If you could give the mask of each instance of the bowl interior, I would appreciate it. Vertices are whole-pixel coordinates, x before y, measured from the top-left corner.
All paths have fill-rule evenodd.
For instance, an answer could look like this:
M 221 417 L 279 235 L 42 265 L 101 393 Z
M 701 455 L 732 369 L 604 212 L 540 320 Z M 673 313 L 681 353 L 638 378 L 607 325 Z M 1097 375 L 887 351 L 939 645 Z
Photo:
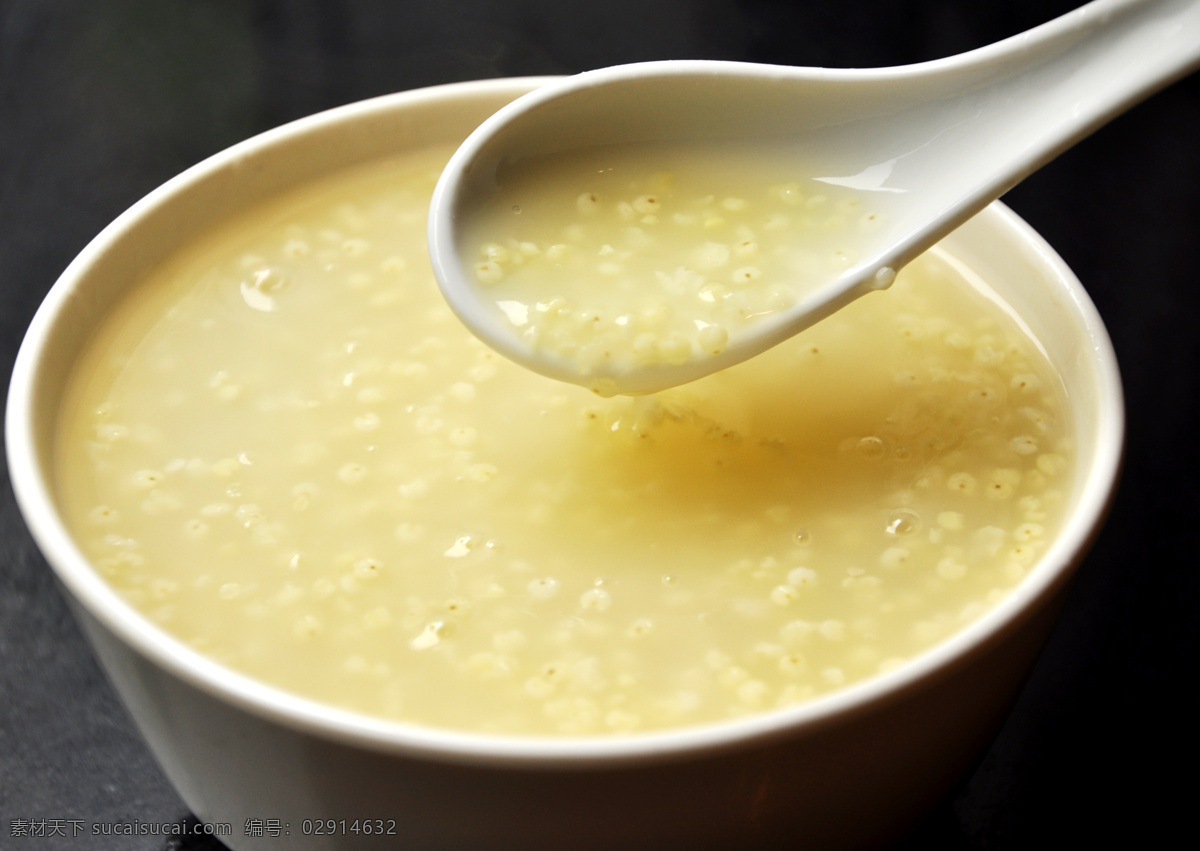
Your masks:
M 434 733 L 357 716 L 285 695 L 210 663 L 155 627 L 120 599 L 92 569 L 72 541 L 58 512 L 53 489 L 53 436 L 67 378 L 97 323 L 124 294 L 129 286 L 195 234 L 266 197 L 338 170 L 394 154 L 399 149 L 458 142 L 502 104 L 537 85 L 538 78 L 445 86 L 366 101 L 296 122 L 233 147 L 175 178 L 131 208 L 91 243 L 62 275 L 33 322 L 18 359 L 9 398 L 7 441 L 14 488 L 30 529 L 65 587 L 91 614 L 139 652 L 204 689 L 286 723 L 377 743 L 479 752 L 561 754 L 629 753 L 710 745 L 824 719 L 905 689 L 1020 622 L 1031 605 L 1065 582 L 1103 517 L 1116 477 L 1123 436 L 1122 398 L 1115 359 L 1102 323 L 1078 281 L 1040 237 L 1001 204 L 993 205 L 947 239 L 947 246 L 1013 307 L 1063 378 L 1069 396 L 1080 463 L 1072 488 L 1066 528 L 1015 593 L 977 622 L 908 665 L 800 707 L 703 729 L 643 735 L 624 741 L 498 741 L 456 733 Z

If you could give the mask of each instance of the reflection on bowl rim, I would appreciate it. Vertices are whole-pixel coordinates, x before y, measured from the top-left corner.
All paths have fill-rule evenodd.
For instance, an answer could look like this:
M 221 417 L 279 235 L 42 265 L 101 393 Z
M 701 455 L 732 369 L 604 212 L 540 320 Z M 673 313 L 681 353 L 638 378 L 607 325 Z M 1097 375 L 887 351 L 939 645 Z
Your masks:
M 1124 411 L 1116 359 L 1102 321 L 1075 275 L 1040 236 L 999 201 L 983 211 L 1019 243 L 1035 252 L 1071 298 L 1083 320 L 1099 384 L 1110 389 L 1096 422 L 1096 443 L 1073 509 L 1051 545 L 1010 593 L 975 620 L 893 670 L 863 679 L 795 706 L 766 710 L 738 718 L 633 734 L 577 736 L 498 735 L 423 726 L 340 709 L 272 687 L 210 659 L 151 622 L 100 577 L 70 537 L 52 496 L 50 452 L 39 454 L 35 412 L 45 391 L 38 383 L 56 319 L 98 257 L 125 238 L 128 229 L 154 212 L 161 203 L 253 152 L 277 148 L 322 127 L 341 124 L 427 100 L 435 101 L 469 89 L 471 94 L 518 94 L 552 78 L 508 78 L 441 85 L 365 100 L 306 117 L 245 140 L 193 166 L 145 196 L 102 231 L 66 269 L 37 312 L 18 355 L 8 396 L 6 439 L 13 488 L 29 529 L 61 582 L 107 628 L 136 651 L 170 673 L 229 704 L 292 729 L 373 751 L 476 764 L 576 766 L 654 761 L 680 754 L 712 753 L 834 722 L 903 695 L 958 665 L 1031 615 L 1029 605 L 1069 579 L 1072 566 L 1098 531 L 1112 499 L 1124 442 Z

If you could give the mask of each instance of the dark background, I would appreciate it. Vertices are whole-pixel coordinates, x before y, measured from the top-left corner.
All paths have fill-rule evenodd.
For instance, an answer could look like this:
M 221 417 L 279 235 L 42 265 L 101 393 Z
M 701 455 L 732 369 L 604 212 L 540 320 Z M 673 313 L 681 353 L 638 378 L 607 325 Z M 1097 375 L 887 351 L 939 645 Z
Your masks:
M 483 77 L 575 72 L 614 63 L 665 58 L 711 58 L 848 67 L 904 64 L 954 54 L 1017 33 L 1080 4 L 1061 0 L 797 0 L 605 0 L 434 0 L 387 2 L 354 0 L 0 0 L 0 378 L 7 379 L 22 334 L 44 294 L 74 255 L 117 214 L 161 182 L 223 147 L 288 120 L 361 98 L 419 86 Z M 1175 828 L 1191 833 L 1196 792 L 1198 705 L 1190 681 L 1198 672 L 1196 549 L 1200 549 L 1197 483 L 1200 253 L 1200 77 L 1173 86 L 1112 123 L 1013 190 L 1005 200 L 1053 244 L 1082 279 L 1111 331 L 1126 382 L 1129 428 L 1125 476 L 1111 518 L 1077 580 L 1049 646 L 1008 722 L 973 774 L 911 839 L 912 849 L 1088 848 L 1123 840 L 1148 848 L 1165 847 Z M 192 818 L 148 754 L 86 647 L 14 506 L 6 471 L 0 486 L 0 848 L 218 849 L 213 841 L 152 838 L 14 839 L 14 819 L 75 819 L 85 825 L 131 821 L 179 823 Z

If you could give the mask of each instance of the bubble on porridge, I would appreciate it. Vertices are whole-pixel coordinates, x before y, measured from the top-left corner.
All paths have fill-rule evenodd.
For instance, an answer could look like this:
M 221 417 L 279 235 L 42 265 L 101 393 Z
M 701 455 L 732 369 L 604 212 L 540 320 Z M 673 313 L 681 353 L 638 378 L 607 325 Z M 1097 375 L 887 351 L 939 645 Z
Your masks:
M 592 588 L 582 594 L 580 598 L 580 607 L 585 610 L 600 612 L 606 612 L 612 605 L 612 598 L 608 591 L 601 588 Z
M 921 527 L 921 517 L 917 512 L 907 509 L 897 509 L 890 512 L 886 518 L 885 529 L 886 533 L 893 536 L 906 536 L 915 534 Z
M 885 448 L 883 440 L 875 436 L 868 436 L 860 439 L 857 443 L 856 447 L 858 452 L 862 457 L 875 459 L 884 457 Z

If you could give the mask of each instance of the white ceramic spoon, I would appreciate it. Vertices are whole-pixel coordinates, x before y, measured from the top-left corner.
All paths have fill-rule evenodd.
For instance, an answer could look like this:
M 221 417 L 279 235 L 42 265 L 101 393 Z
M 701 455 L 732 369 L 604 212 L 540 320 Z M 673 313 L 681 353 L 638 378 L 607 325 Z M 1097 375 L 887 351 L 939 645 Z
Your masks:
M 598 374 L 581 375 L 573 365 L 525 342 L 473 274 L 478 246 L 465 244 L 462 225 L 481 202 L 505 190 L 496 174 L 513 163 L 566 150 L 649 140 L 778 147 L 781 139 L 817 174 L 887 202 L 886 224 L 858 241 L 858 262 L 810 295 L 733 338 L 720 354 L 695 356 L 682 363 L 615 369 L 602 376 L 617 393 L 645 393 L 690 381 L 764 351 L 871 290 L 889 285 L 897 270 L 1042 165 L 1120 113 L 1200 64 L 1200 0 L 1097 0 L 1033 30 L 965 54 L 916 65 L 877 69 L 800 68 L 717 61 L 663 61 L 612 67 L 562 79 L 517 100 L 483 123 L 453 156 L 434 191 L 428 236 L 435 272 L 449 304 L 474 333 L 503 354 L 536 371 L 567 381 L 594 386 Z

